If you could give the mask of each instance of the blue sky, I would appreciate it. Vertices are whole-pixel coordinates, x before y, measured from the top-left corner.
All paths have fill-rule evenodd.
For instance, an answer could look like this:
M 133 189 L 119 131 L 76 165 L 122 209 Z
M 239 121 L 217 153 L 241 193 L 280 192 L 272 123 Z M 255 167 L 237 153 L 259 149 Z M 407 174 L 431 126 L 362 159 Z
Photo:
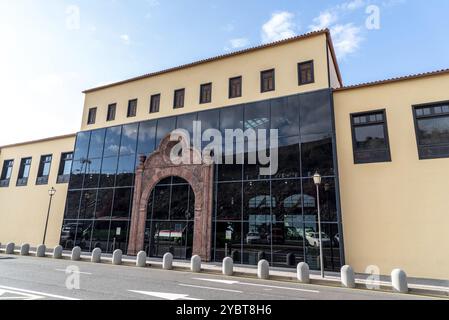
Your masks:
M 0 0 L 0 76 L 2 123 L 0 127 L 0 145 L 74 132 L 80 128 L 84 89 L 212 56 L 307 32 L 327 26 L 332 32 L 345 85 L 444 68 L 449 68 L 449 44 L 447 33 L 449 29 L 449 0 L 334 0 L 330 1 L 278 0 L 274 1 L 250 0 L 81 0 Z M 370 15 L 366 13 L 367 8 L 374 5 L 379 14 L 379 28 L 367 28 L 366 21 Z

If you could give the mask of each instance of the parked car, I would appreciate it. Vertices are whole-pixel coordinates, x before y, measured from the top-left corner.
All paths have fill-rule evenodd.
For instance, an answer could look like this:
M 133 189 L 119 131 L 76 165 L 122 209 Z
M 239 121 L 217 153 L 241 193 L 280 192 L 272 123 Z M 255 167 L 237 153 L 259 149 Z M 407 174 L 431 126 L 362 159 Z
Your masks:
M 317 232 L 307 232 L 306 235 L 306 239 L 309 245 L 315 247 L 319 247 L 320 244 L 319 239 L 319 233 Z M 330 246 L 330 237 L 323 232 L 322 231 L 321 235 L 323 247 L 328 246 Z
M 246 237 L 246 242 L 247 244 L 251 244 L 257 242 L 261 240 L 261 237 L 259 233 L 257 232 L 249 232 Z

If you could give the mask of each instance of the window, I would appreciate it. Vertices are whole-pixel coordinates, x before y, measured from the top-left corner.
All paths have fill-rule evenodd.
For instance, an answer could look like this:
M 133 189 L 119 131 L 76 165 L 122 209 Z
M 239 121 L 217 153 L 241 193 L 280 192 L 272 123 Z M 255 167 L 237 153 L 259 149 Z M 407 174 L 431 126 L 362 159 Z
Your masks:
M 151 96 L 150 107 L 150 113 L 155 113 L 159 112 L 160 106 L 160 100 L 161 96 L 160 94 L 156 94 Z
M 420 159 L 444 158 L 449 157 L 449 102 L 444 103 L 413 107 L 414 111 L 418 148 Z
M 39 165 L 38 176 L 36 181 L 36 185 L 46 185 L 48 182 L 48 177 L 49 179 L 51 165 L 52 159 L 52 155 L 45 155 L 41 157 Z
M 17 186 L 25 186 L 27 185 L 31 167 L 32 158 L 26 158 L 22 159 L 20 164 L 18 180 L 17 181 Z
M 211 102 L 212 94 L 212 83 L 207 83 L 209 84 L 205 84 L 201 85 L 200 90 L 200 104 L 210 103 Z
M 264 92 L 274 91 L 275 89 L 275 70 L 273 69 L 271 70 L 269 70 L 261 72 L 261 90 L 262 94 Z
M 61 159 L 59 167 L 58 174 L 57 183 L 59 184 L 64 183 L 68 183 L 69 181 L 70 175 L 73 159 L 73 153 L 71 152 L 69 153 L 64 153 L 61 155 Z
M 97 108 L 90 108 L 88 114 L 88 118 L 87 123 L 88 125 L 95 124 L 96 120 L 96 118 Z
M 6 160 L 4 162 L 0 178 L 0 187 L 8 187 L 12 174 L 14 160 Z
M 303 85 L 307 84 L 314 83 L 314 66 L 313 61 L 309 61 L 307 62 L 299 63 L 298 66 L 298 73 L 299 85 Z
M 176 90 L 174 94 L 174 108 L 183 108 L 184 106 L 185 89 L 178 89 L 180 90 Z
M 385 110 L 381 111 L 376 111 L 368 113 L 355 114 L 351 115 L 353 137 L 354 161 L 356 164 L 360 164 L 382 162 L 387 162 L 391 161 L 391 156 L 390 152 Z
M 241 97 L 242 95 L 242 78 L 241 76 L 239 77 L 231 78 L 229 81 L 229 99 Z
M 132 100 L 130 100 L 128 104 L 127 117 L 135 117 L 137 112 L 137 104 L 138 100 L 136 99 Z
M 108 107 L 107 117 L 107 121 L 111 121 L 115 120 L 116 112 L 116 106 L 118 106 L 114 103 L 115 104 L 110 104 Z

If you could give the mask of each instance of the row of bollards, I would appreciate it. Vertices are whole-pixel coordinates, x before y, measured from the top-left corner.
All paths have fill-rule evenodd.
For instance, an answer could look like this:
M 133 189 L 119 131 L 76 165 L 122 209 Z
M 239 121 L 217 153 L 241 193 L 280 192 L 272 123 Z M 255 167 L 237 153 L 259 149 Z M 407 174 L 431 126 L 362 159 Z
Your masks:
M 402 269 L 394 269 L 391 275 L 391 283 L 394 291 L 401 293 L 409 293 L 407 275 Z M 355 273 L 351 266 L 346 265 L 341 268 L 341 285 L 346 288 L 356 288 Z M 310 269 L 307 263 L 302 262 L 297 265 L 297 280 L 302 283 L 306 284 L 310 284 Z M 270 266 L 267 260 L 263 259 L 259 261 L 257 268 L 257 277 L 260 279 L 270 279 Z M 227 257 L 223 260 L 222 269 L 223 275 L 230 276 L 234 275 L 234 261 L 231 257 Z M 196 255 L 191 258 L 190 270 L 195 273 L 201 272 L 202 268 L 201 256 Z M 172 253 L 167 253 L 163 256 L 162 267 L 165 270 L 172 270 L 174 257 Z M 136 258 L 136 266 L 141 268 L 146 267 L 147 261 L 147 256 L 145 251 L 140 251 Z M 111 263 L 114 265 L 121 265 L 123 261 L 123 254 L 122 250 L 118 249 L 113 252 Z M 91 254 L 91 263 L 101 263 L 102 252 L 100 248 L 95 248 Z M 81 247 L 76 247 L 72 249 L 70 257 L 72 261 L 77 261 L 81 260 Z M 62 259 L 63 255 L 63 246 L 56 246 L 53 250 L 52 257 L 55 259 Z M 46 251 L 47 249 L 45 245 L 40 245 L 36 248 L 35 257 L 46 257 Z M 20 248 L 20 256 L 26 256 L 30 255 L 30 244 L 22 244 Z M 15 243 L 8 243 L 5 248 L 5 254 L 14 254 L 15 250 Z

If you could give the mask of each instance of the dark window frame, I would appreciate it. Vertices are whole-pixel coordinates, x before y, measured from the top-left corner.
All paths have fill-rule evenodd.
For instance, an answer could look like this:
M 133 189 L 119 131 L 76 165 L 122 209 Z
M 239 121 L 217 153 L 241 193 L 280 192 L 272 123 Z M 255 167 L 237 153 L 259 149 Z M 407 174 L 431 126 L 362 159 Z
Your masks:
M 49 177 L 51 172 L 51 168 L 53 160 L 53 154 L 45 154 L 47 155 L 42 155 L 39 162 L 38 173 L 36 179 L 36 185 L 47 185 L 49 181 Z M 50 163 L 48 164 L 50 165 L 48 175 L 43 175 L 43 169 L 46 163 Z M 49 156 L 50 160 L 48 162 L 47 159 Z
M 150 100 L 150 106 L 149 113 L 151 114 L 155 113 L 159 113 L 160 112 L 160 108 L 161 94 L 153 94 L 155 95 L 151 95 Z M 157 100 L 157 107 L 155 107 L 155 104 Z
M 179 109 L 184 108 L 185 104 L 185 88 L 181 89 L 178 89 L 174 91 L 174 95 L 173 108 L 175 109 Z M 181 94 L 182 92 L 182 103 L 178 104 L 178 94 Z
M 9 187 L 10 181 L 12 177 L 14 165 L 14 159 L 4 160 L 1 173 L 0 171 L 0 188 Z M 11 168 L 11 174 L 8 178 L 6 175 L 6 174 L 9 168 Z
M 298 63 L 298 85 L 300 86 L 315 83 L 315 75 L 314 60 L 308 60 L 310 61 L 306 61 Z M 305 81 L 302 77 L 301 67 L 309 64 L 310 64 L 311 68 L 311 81 Z
M 261 71 L 260 75 L 261 87 L 261 93 L 263 93 L 275 91 L 276 86 L 275 75 L 275 70 L 274 68 L 272 69 Z M 265 88 L 264 85 L 264 75 L 270 73 L 272 74 L 272 79 L 273 87 L 271 88 Z
M 213 86 L 211 81 L 210 83 L 201 84 L 200 87 L 200 98 L 199 103 L 202 104 L 207 104 L 212 102 L 212 90 Z M 209 95 L 207 95 L 207 93 L 206 89 L 209 89 Z
M 445 117 L 449 117 L 449 112 L 443 112 L 440 114 L 435 114 L 433 109 L 430 115 L 417 116 L 417 110 L 427 108 L 432 108 L 437 107 L 444 106 L 449 104 L 449 100 L 441 101 L 421 104 L 412 105 L 412 114 L 414 122 L 415 130 L 415 134 L 418 151 L 418 155 L 420 160 L 427 160 L 438 159 L 449 158 L 449 152 L 445 154 L 429 156 L 430 155 L 424 155 L 423 152 L 434 147 L 447 147 L 449 151 L 449 142 L 446 143 L 421 144 L 419 134 L 419 120 L 424 119 L 433 119 Z
M 113 103 L 108 105 L 107 116 L 106 122 L 112 121 L 114 121 L 116 117 L 117 103 Z
M 378 163 L 392 162 L 390 142 L 388 128 L 388 121 L 386 111 L 386 109 L 376 109 L 378 110 L 373 110 L 350 114 L 350 122 L 352 135 L 353 153 L 354 164 L 358 165 Z M 358 160 L 357 154 L 363 151 L 357 151 L 356 144 L 357 146 L 356 135 L 356 127 L 364 127 L 376 125 L 382 124 L 383 125 L 385 141 L 386 143 L 385 149 L 374 149 L 369 151 L 376 152 L 385 151 L 386 155 L 385 159 Z M 369 122 L 362 124 L 354 124 L 354 118 L 363 116 L 367 116 L 376 114 L 380 114 L 381 112 L 383 116 L 383 121 L 375 121 Z M 369 152 L 368 150 L 363 152 Z
M 239 98 L 243 96 L 243 80 L 242 76 L 238 76 L 229 79 L 229 99 Z M 236 93 L 234 96 L 233 87 L 233 81 L 239 81 L 239 92 L 238 96 Z
M 127 116 L 127 118 L 132 118 L 137 116 L 138 99 L 132 99 L 128 101 Z M 136 103 L 135 104 L 134 108 L 130 108 L 132 107 L 132 103 Z
M 87 125 L 91 125 L 95 124 L 96 120 L 97 111 L 97 107 L 92 107 L 94 108 L 89 108 L 87 121 Z
M 69 174 L 64 175 L 63 172 L 65 165 L 65 164 L 67 161 L 71 161 L 73 166 L 73 161 L 74 154 L 73 150 L 72 152 L 65 152 L 61 153 L 61 156 L 58 171 L 57 184 L 69 183 L 71 170 L 70 168 Z M 71 155 L 71 157 L 69 160 L 66 156 Z
M 29 178 L 29 176 L 31 172 L 32 161 L 32 157 L 25 157 L 21 159 L 20 163 L 19 172 L 16 184 L 17 187 L 27 186 Z M 29 172 L 28 177 L 24 177 L 23 175 L 27 160 L 29 160 Z

